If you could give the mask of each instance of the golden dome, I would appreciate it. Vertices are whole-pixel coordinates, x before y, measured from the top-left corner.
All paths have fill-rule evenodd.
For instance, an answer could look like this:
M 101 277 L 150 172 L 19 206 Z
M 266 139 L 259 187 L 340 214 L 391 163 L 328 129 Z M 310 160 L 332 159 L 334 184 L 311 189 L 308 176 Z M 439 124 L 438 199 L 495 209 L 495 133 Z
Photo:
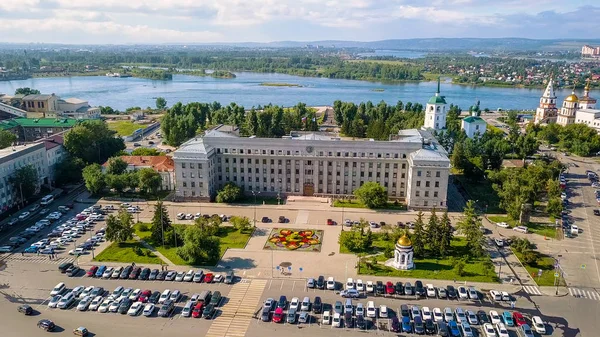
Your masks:
M 572 94 L 566 97 L 565 100 L 565 101 L 570 102 L 578 102 L 579 100 L 578 98 L 574 93 L 573 91 Z
M 408 247 L 406 246 L 411 246 L 412 244 L 411 240 L 405 234 L 400 238 L 398 239 L 397 243 L 398 245 Z

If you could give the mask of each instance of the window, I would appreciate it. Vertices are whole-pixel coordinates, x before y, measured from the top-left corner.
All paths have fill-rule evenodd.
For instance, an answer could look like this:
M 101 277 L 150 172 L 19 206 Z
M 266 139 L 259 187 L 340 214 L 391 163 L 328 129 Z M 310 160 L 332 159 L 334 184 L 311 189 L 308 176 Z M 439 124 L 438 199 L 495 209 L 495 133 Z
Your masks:
M 435 185 L 436 188 L 439 187 L 439 182 L 437 181 L 436 180 Z
M 436 171 L 436 177 L 438 177 L 439 179 L 440 175 L 440 171 Z
M 426 171 L 426 177 L 431 177 L 431 171 Z
M 417 181 L 416 183 L 416 187 L 420 187 L 421 185 L 421 181 Z
M 406 164 L 404 163 L 403 163 L 401 168 L 404 169 L 406 168 Z
M 184 181 L 183 180 L 182 185 L 183 187 L 187 187 L 187 183 Z
M 418 197 L 420 196 L 420 191 L 415 191 L 415 196 Z
M 422 172 L 421 171 L 417 171 L 417 176 L 420 177 L 422 176 Z
M 195 182 L 193 181 L 192 180 L 191 185 L 192 188 L 195 187 Z
M 185 163 L 181 163 L 181 168 L 186 168 L 186 164 Z
M 425 197 L 429 197 L 429 191 L 425 191 Z
M 430 187 L 430 182 L 428 181 L 425 182 L 425 187 Z
M 189 167 L 190 169 L 194 169 L 194 163 L 190 163 Z
M 438 197 L 438 193 L 439 192 L 435 191 L 433 196 L 436 198 Z

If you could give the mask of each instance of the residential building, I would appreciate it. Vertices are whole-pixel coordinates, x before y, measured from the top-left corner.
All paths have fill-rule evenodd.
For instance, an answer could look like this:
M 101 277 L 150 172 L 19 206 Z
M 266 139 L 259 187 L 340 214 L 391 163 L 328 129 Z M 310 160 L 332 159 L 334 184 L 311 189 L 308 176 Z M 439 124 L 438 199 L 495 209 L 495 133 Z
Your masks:
M 218 128 L 206 132 L 203 136 L 191 139 L 174 152 L 176 191 L 176 197 L 196 199 L 214 198 L 217 191 L 230 181 L 243 188 L 246 193 L 259 192 L 264 195 L 297 195 L 331 197 L 352 196 L 354 191 L 367 181 L 377 182 L 385 188 L 390 199 L 405 201 L 410 208 L 447 208 L 447 188 L 450 163 L 446 153 L 436 142 L 434 137 L 426 130 L 402 130 L 396 135 L 391 135 L 388 141 L 377 141 L 370 139 L 346 139 L 332 134 L 317 132 L 312 133 L 294 132 L 289 136 L 278 138 L 240 137 L 232 133 L 221 132 Z
M 546 124 L 555 123 L 557 119 L 558 110 L 556 106 L 556 100 L 557 98 L 555 94 L 554 87 L 553 79 L 550 79 L 544 92 L 540 99 L 540 103 L 536 111 L 534 123 L 537 124 Z
M 58 109 L 58 97 L 54 94 L 39 94 L 34 95 L 27 95 L 22 98 L 22 109 L 27 110 L 27 118 L 56 118 L 57 114 L 56 113 Z
M 120 158 L 128 164 L 127 171 L 132 171 L 144 168 L 150 168 L 157 172 L 161 175 L 162 181 L 161 190 L 175 190 L 175 168 L 173 159 L 169 156 L 121 156 Z M 104 170 L 106 167 L 107 163 L 102 164 Z
M 587 45 L 584 45 L 582 48 L 581 55 L 582 53 L 582 57 L 595 58 L 600 58 L 600 46 L 595 47 Z
M 426 105 L 425 114 L 424 128 L 428 129 L 439 130 L 446 128 L 446 120 L 447 114 L 445 97 L 440 95 L 440 80 L 438 77 L 437 90 L 434 96 L 430 98 Z
M 0 121 L 0 129 L 11 131 L 16 134 L 20 142 L 30 142 L 39 140 L 68 130 L 75 126 L 80 121 L 70 118 L 15 118 L 13 119 Z
M 48 184 L 48 170 L 46 156 L 46 146 L 42 143 L 34 143 L 25 145 L 13 146 L 0 150 L 0 213 L 5 211 L 19 203 L 21 199 L 19 193 L 19 188 L 10 184 L 10 179 L 18 169 L 27 165 L 32 165 L 38 173 L 38 185 Z
M 63 133 L 60 133 L 38 141 L 39 142 L 44 144 L 46 152 L 46 163 L 48 170 L 48 183 L 53 186 L 56 179 L 55 178 L 55 168 L 57 164 L 67 157 L 68 154 L 64 146 L 64 140 Z

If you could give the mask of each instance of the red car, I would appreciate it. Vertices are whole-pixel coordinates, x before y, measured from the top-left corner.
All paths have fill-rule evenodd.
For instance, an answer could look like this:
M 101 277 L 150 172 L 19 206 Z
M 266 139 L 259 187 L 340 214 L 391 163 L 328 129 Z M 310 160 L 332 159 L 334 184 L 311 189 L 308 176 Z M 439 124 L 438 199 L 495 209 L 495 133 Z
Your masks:
M 98 266 L 93 266 L 86 272 L 86 276 L 89 277 L 94 277 L 98 269 Z
M 204 302 L 198 302 L 195 306 L 192 312 L 192 317 L 194 318 L 198 318 L 202 317 Z
M 391 295 L 395 293 L 395 291 L 394 286 L 392 282 L 388 281 L 386 284 L 386 294 L 387 294 Z
M 272 319 L 273 322 L 275 323 L 279 323 L 283 322 L 284 317 L 284 313 L 282 308 L 277 308 L 274 313 Z
M 521 326 L 527 324 L 527 323 L 523 315 L 520 313 L 516 311 L 515 310 L 512 314 L 514 322 L 515 321 L 516 326 Z
M 335 224 L 333 220 L 331 219 L 327 219 L 327 225 L 331 225 L 330 226 Z
M 214 278 L 214 275 L 211 273 L 206 273 L 204 277 L 204 282 L 207 283 L 212 283 Z
M 143 303 L 147 303 L 149 298 L 152 294 L 152 291 L 150 290 L 143 290 L 138 299 L 138 301 L 142 302 Z

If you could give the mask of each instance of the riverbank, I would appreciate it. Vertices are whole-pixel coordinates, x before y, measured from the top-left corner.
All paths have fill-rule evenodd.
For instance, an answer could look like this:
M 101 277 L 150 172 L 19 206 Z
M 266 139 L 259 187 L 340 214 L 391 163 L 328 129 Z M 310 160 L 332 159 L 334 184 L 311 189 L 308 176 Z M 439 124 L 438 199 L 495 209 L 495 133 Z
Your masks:
M 292 83 L 282 83 L 268 82 L 264 82 L 260 84 L 260 86 L 264 86 L 279 87 L 302 87 L 301 85 Z

